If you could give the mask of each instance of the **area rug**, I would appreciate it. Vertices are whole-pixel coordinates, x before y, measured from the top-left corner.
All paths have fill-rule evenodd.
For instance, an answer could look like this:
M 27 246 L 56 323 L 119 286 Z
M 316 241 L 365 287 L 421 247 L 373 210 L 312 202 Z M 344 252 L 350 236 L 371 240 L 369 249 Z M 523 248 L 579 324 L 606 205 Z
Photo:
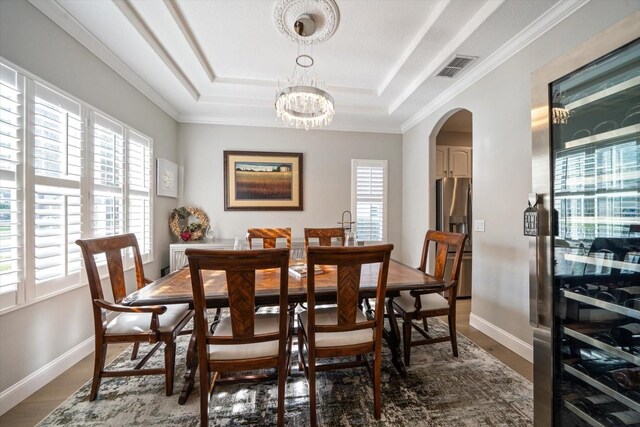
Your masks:
M 381 420 L 374 420 L 372 383 L 365 368 L 317 373 L 318 425 L 331 426 L 519 426 L 533 425 L 533 389 L 531 383 L 458 333 L 459 358 L 453 357 L 449 342 L 413 348 L 411 365 L 406 378 L 400 377 L 393 367 L 389 350 L 383 345 L 382 392 L 383 407 Z M 90 386 L 89 381 L 38 425 L 47 426 L 194 426 L 199 424 L 199 392 L 198 383 L 185 405 L 178 405 L 177 401 L 182 383 L 188 337 L 180 337 L 177 350 L 175 390 L 172 397 L 165 396 L 163 376 L 128 377 L 103 379 L 96 402 L 88 402 Z M 276 424 L 276 381 L 257 384 L 240 384 L 217 387 L 210 404 L 210 426 L 267 426 Z M 304 426 L 309 424 L 308 387 L 304 376 L 295 364 L 286 387 L 286 423 L 290 426 Z M 110 368 L 132 367 L 129 348 L 113 361 Z M 430 330 L 434 335 L 447 333 L 446 325 L 438 319 L 430 319 Z M 147 366 L 163 366 L 162 351 L 158 351 Z

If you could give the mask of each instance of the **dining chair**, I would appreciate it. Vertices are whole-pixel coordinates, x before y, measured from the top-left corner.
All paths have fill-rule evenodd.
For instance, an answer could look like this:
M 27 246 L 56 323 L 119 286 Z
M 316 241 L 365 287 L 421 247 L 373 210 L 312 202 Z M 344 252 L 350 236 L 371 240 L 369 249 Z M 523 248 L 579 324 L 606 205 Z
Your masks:
M 253 239 L 263 239 L 262 249 L 275 248 L 277 239 L 286 239 L 286 248 L 291 249 L 291 228 L 249 228 L 247 232 L 247 237 L 249 249 L 253 249 Z
M 270 374 L 227 376 L 225 373 L 277 368 L 278 390 L 277 422 L 279 426 L 284 426 L 284 406 L 285 388 L 292 343 L 292 314 L 288 310 L 288 278 L 289 250 L 285 248 L 273 249 L 236 251 L 187 249 L 194 301 L 196 338 L 200 381 L 200 409 L 202 426 L 208 426 L 209 402 L 216 384 L 255 381 L 272 378 Z M 229 314 L 222 317 L 212 331 L 208 322 L 206 297 L 201 273 L 202 269 L 224 271 L 226 275 L 229 309 Z M 277 269 L 264 273 L 270 275 L 279 274 L 279 313 L 255 313 L 256 270 Z
M 165 375 L 166 396 L 171 396 L 173 389 L 176 346 L 175 341 L 179 334 L 192 332 L 182 330 L 192 317 L 193 313 L 186 304 L 143 306 L 135 307 L 122 305 L 121 302 L 127 294 L 123 264 L 123 259 L 129 255 L 127 249 L 131 249 L 135 270 L 137 290 L 152 282 L 145 278 L 142 260 L 135 233 L 87 239 L 80 239 L 76 241 L 82 250 L 92 301 L 95 335 L 95 355 L 93 379 L 90 394 L 90 402 L 96 399 L 102 377 L 115 377 L 133 375 Z M 105 369 L 105 360 L 108 344 L 133 342 L 132 360 L 137 358 L 138 349 L 141 342 L 156 343 L 132 370 L 111 371 Z M 164 343 L 164 368 L 141 369 L 162 343 Z M 114 303 L 107 301 L 104 296 L 100 275 L 108 271 Z M 100 254 L 106 254 L 106 269 L 100 269 L 94 257 Z M 108 317 L 109 312 L 120 313 L 116 318 Z
M 418 268 L 421 272 L 426 272 L 427 261 L 431 244 L 435 244 L 435 265 L 433 274 L 437 279 L 444 280 L 446 263 L 451 250 L 455 250 L 449 278 L 442 289 L 401 291 L 399 297 L 388 300 L 387 305 L 391 323 L 396 321 L 394 310 L 402 317 L 403 327 L 404 364 L 410 366 L 411 347 L 420 345 L 451 341 L 454 357 L 458 356 L 456 333 L 456 306 L 457 288 L 464 246 L 467 236 L 466 234 L 429 230 L 425 236 L 420 266 Z M 427 332 L 428 326 L 427 317 L 448 316 L 449 336 L 432 338 Z M 425 338 L 417 341 L 412 341 L 412 328 L 417 330 Z M 422 321 L 422 327 L 416 324 L 413 320 Z M 441 294 L 448 291 L 447 299 Z
M 384 303 L 390 257 L 393 245 L 386 244 L 366 247 L 321 247 L 309 246 L 307 254 L 307 271 L 314 271 L 315 265 L 337 266 L 337 306 L 316 307 L 315 286 L 315 275 L 311 274 L 307 277 L 307 310 L 298 313 L 298 345 L 299 367 L 306 375 L 309 387 L 310 420 L 312 427 L 317 424 L 316 403 L 316 371 L 365 366 L 373 379 L 374 415 L 376 419 L 381 419 L 381 345 L 384 320 Z M 368 319 L 358 306 L 360 281 L 363 265 L 378 263 L 377 270 L 368 270 L 364 274 L 377 274 L 376 308 L 373 318 Z M 317 364 L 318 359 L 350 357 L 355 355 L 355 360 Z M 373 352 L 373 367 L 366 356 Z M 307 353 L 307 362 L 304 356 L 305 348 Z M 373 269 L 373 265 L 363 267 Z M 353 392 L 360 393 L 360 389 Z
M 305 254 L 309 244 L 309 239 L 318 239 L 319 246 L 332 246 L 332 239 L 335 238 L 339 239 L 341 247 L 345 245 L 345 232 L 343 228 L 339 227 L 333 228 L 304 228 L 304 244 Z

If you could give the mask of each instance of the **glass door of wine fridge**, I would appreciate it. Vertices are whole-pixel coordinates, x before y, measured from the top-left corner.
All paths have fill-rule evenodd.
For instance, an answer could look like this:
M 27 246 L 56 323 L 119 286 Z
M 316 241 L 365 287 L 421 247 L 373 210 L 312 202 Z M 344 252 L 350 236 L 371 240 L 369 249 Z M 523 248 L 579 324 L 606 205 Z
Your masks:
M 554 377 L 554 424 L 565 426 L 640 426 L 640 40 L 637 40 L 549 84 L 551 189 L 551 234 L 553 303 Z

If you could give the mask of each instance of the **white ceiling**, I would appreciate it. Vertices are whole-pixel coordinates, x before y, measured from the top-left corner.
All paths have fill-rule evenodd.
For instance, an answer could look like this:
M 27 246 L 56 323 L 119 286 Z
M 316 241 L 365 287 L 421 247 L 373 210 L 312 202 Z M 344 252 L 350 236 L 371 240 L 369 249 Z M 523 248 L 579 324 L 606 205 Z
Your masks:
M 399 133 L 409 128 L 448 99 L 488 72 L 583 5 L 589 0 L 335 0 L 340 10 L 340 21 L 335 35 L 327 41 L 311 48 L 318 77 L 325 81 L 336 102 L 336 117 L 328 129 Z M 292 72 L 298 47 L 278 32 L 273 19 L 274 0 L 92 0 L 30 0 L 37 7 L 178 121 L 190 123 L 212 123 L 257 126 L 282 126 L 275 118 L 274 102 L 276 82 Z M 456 54 L 480 57 L 454 78 L 433 77 Z

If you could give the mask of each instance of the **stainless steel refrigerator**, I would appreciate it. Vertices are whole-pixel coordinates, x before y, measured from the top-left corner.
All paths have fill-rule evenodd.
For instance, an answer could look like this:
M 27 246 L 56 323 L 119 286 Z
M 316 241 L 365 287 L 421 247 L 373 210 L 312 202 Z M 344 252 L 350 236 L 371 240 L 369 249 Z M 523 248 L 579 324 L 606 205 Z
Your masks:
M 532 74 L 532 113 L 533 193 L 523 199 L 523 230 L 529 238 L 530 256 L 530 322 L 533 327 L 534 365 L 534 425 L 542 426 L 640 426 L 640 71 L 640 45 L 636 23 L 628 22 L 619 25 Z
M 463 297 L 471 297 L 471 273 L 472 251 L 471 233 L 470 233 L 472 221 L 471 187 L 472 183 L 471 178 L 452 178 L 447 177 L 436 180 L 436 229 L 442 231 L 457 232 L 469 235 L 464 250 L 460 273 L 458 289 L 458 296 Z M 448 270 L 453 259 L 453 252 L 448 258 L 447 269 L 444 274 L 449 274 Z

